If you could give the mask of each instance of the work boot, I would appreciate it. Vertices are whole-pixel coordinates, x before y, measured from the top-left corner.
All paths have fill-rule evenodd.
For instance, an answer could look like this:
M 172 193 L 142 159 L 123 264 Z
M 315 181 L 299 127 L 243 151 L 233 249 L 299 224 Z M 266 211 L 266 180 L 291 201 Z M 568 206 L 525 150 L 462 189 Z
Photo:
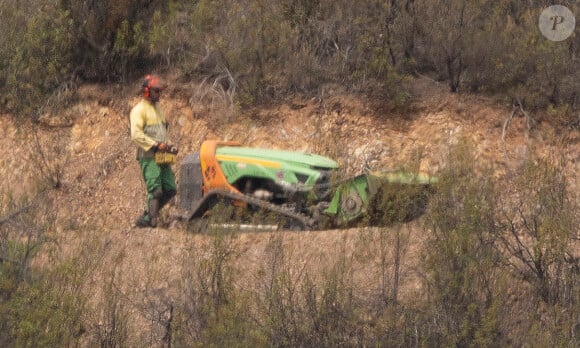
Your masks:
M 160 205 L 159 199 L 155 198 L 154 198 L 150 200 L 149 205 L 149 222 L 151 227 L 156 227 L 157 225 L 159 213 Z
M 135 222 L 136 227 L 142 228 L 151 227 L 150 218 L 147 212 L 144 212 Z

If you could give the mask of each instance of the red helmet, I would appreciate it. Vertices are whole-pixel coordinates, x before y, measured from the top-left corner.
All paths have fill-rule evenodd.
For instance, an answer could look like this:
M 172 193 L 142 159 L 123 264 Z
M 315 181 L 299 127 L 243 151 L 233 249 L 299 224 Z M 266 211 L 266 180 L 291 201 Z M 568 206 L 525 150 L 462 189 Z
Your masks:
M 145 98 L 149 98 L 150 96 L 150 90 L 154 88 L 161 90 L 165 89 L 166 86 L 164 85 L 158 76 L 154 75 L 147 75 L 144 80 L 142 85 L 142 89 L 143 97 Z

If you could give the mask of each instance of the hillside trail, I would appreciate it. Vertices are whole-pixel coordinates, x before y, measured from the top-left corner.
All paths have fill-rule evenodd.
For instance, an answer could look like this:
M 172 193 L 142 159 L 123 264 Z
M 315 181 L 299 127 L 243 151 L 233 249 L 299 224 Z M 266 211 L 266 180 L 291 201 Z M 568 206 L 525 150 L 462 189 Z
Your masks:
M 531 151 L 544 156 L 558 153 L 565 159 L 572 192 L 578 192 L 580 157 L 580 133 L 576 130 L 568 132 L 566 147 L 559 146 L 558 133 L 548 122 L 538 123 L 532 133 L 528 131 L 526 117 L 514 117 L 505 133 L 505 146 L 502 140 L 504 124 L 512 110 L 509 104 L 502 105 L 483 97 L 447 93 L 446 87 L 429 80 L 417 80 L 410 90 L 418 99 L 412 109 L 405 114 L 394 114 L 379 101 L 342 93 L 340 87 L 328 86 L 324 98 L 296 98 L 279 105 L 249 110 L 235 118 L 223 116 L 228 112 L 217 113 L 207 105 L 195 101 L 187 86 L 169 86 L 160 103 L 170 124 L 170 137 L 179 148 L 178 163 L 186 155 L 196 151 L 204 139 L 234 140 L 248 146 L 284 149 L 322 154 L 336 159 L 350 173 L 358 173 L 365 164 L 376 170 L 417 166 L 422 170 L 435 175 L 444 166 L 450 146 L 465 137 L 476 145 L 476 162 L 493 166 L 498 177 L 521 164 Z M 9 116 L 0 116 L 0 147 L 13 150 L 0 160 L 3 196 L 11 190 L 15 197 L 25 195 L 35 184 L 43 166 L 60 173 L 58 189 L 54 189 L 57 218 L 57 233 L 63 246 L 82 246 L 90 238 L 90 247 L 98 251 L 102 261 L 126 275 L 127 291 L 142 292 L 151 289 L 171 289 L 183 276 L 183 265 L 189 258 L 202 258 L 212 240 L 206 235 L 190 231 L 182 224 L 152 229 L 132 228 L 132 222 L 144 210 L 145 188 L 135 156 L 135 148 L 129 137 L 128 113 L 139 97 L 105 90 L 100 86 L 83 86 L 79 92 L 79 102 L 60 115 L 45 117 L 38 132 L 16 127 Z M 373 229 L 348 229 L 327 231 L 284 232 L 280 239 L 298 267 L 320 267 L 336 258 L 343 246 L 356 246 Z M 239 253 L 235 259 L 241 273 L 247 274 L 245 286 L 250 287 L 259 266 L 268 262 L 265 251 L 274 236 L 270 233 L 240 233 L 235 240 Z M 418 290 L 418 261 L 422 248 L 424 228 L 419 220 L 404 226 L 409 242 L 403 268 L 405 275 L 402 296 L 413 296 Z M 173 204 L 163 213 L 165 218 L 183 213 Z M 179 179 L 179 165 L 174 168 Z M 36 139 L 44 151 L 38 150 Z

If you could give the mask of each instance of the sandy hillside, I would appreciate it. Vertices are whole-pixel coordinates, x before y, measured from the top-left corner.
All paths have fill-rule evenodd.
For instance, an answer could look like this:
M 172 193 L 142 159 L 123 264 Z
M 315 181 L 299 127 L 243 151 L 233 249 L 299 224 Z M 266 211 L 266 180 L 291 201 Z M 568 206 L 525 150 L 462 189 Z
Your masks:
M 534 133 L 529 134 L 525 117 L 514 117 L 505 134 L 505 146 L 502 141 L 503 125 L 511 110 L 511 105 L 500 105 L 486 99 L 465 95 L 449 95 L 442 86 L 429 81 L 420 81 L 421 100 L 408 115 L 394 115 L 380 107 L 380 102 L 329 92 L 325 98 L 306 99 L 298 97 L 284 104 L 249 111 L 233 122 L 209 113 L 207 108 L 190 100 L 187 86 L 169 88 L 160 102 L 170 123 L 170 135 L 181 150 L 177 160 L 197 149 L 205 138 L 216 138 L 238 141 L 246 145 L 322 153 L 337 159 L 349 173 L 357 173 L 365 163 L 378 170 L 411 165 L 417 153 L 421 153 L 420 170 L 434 174 L 443 166 L 448 148 L 461 137 L 469 138 L 477 145 L 477 162 L 493 164 L 498 175 L 504 175 L 507 168 L 518 166 L 530 150 L 545 155 L 561 153 L 566 160 L 573 192 L 578 192 L 580 160 L 579 131 L 569 132 L 567 147 L 558 147 L 558 134 L 547 122 L 536 124 Z M 52 190 L 57 202 L 58 230 L 63 241 L 75 244 L 90 235 L 101 248 L 103 264 L 117 264 L 135 295 L 147 289 L 170 289 L 179 282 L 183 270 L 176 266 L 191 257 L 203 257 L 207 236 L 189 232 L 179 223 L 168 228 L 138 229 L 130 227 L 144 207 L 144 187 L 128 132 L 128 114 L 131 106 L 139 100 L 136 95 L 105 93 L 97 86 L 84 86 L 80 92 L 80 102 L 62 115 L 44 117 L 36 133 L 27 125 L 19 130 L 8 116 L 0 116 L 0 147 L 12 150 L 0 159 L 3 199 L 11 189 L 17 197 L 31 192 L 39 176 L 60 182 L 59 188 Z M 300 267 L 312 267 L 332 258 L 345 245 L 350 247 L 377 237 L 369 230 L 346 230 L 342 231 L 288 232 L 283 237 L 284 245 Z M 271 233 L 249 233 L 238 236 L 240 270 L 248 273 L 244 287 L 251 287 L 258 266 L 267 261 L 265 250 L 272 237 Z M 421 252 L 421 231 L 419 221 L 403 227 L 409 238 L 408 254 L 412 256 Z M 403 272 L 407 286 L 403 296 L 416 292 L 416 257 L 407 257 Z M 183 213 L 173 205 L 164 214 L 175 215 Z

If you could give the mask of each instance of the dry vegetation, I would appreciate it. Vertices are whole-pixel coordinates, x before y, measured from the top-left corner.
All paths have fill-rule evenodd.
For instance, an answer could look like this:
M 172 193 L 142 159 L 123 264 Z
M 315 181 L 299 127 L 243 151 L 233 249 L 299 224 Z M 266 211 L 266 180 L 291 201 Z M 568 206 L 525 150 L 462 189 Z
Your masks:
M 578 346 L 580 338 L 580 259 L 578 87 L 578 35 L 561 44 L 544 40 L 535 28 L 541 5 L 517 0 L 437 1 L 197 1 L 184 3 L 161 1 L 44 1 L 41 12 L 36 1 L 0 1 L 0 52 L 1 88 L 0 147 L 7 150 L 0 159 L 0 346 L 94 346 L 109 347 L 132 346 L 462 346 Z M 390 227 L 310 232 L 248 233 L 214 230 L 202 235 L 190 226 L 176 224 L 156 229 L 135 229 L 130 226 L 143 205 L 143 186 L 127 131 L 127 113 L 137 99 L 134 80 L 148 70 L 158 70 L 171 82 L 161 104 L 170 118 L 172 139 L 181 147 L 180 157 L 197 149 L 204 138 L 232 139 L 250 145 L 318 152 L 336 158 L 347 171 L 403 167 L 431 172 L 440 178 L 426 214 L 412 223 L 396 223 L 412 191 L 385 191 L 369 219 L 390 221 Z M 163 219 L 182 213 L 172 205 Z
M 6 345 L 201 346 L 327 346 L 344 345 L 429 346 L 452 345 L 573 345 L 577 343 L 578 294 L 577 131 L 568 132 L 566 147 L 558 143 L 564 138 L 546 136 L 557 130 L 544 122 L 528 133 L 525 118 L 514 118 L 502 137 L 503 124 L 512 111 L 481 98 L 465 95 L 450 95 L 432 82 L 418 80 L 413 82 L 418 91 L 432 85 L 430 94 L 420 96 L 411 119 L 394 118 L 388 122 L 365 102 L 346 95 L 328 96 L 327 103 L 341 106 L 340 113 L 316 100 L 296 98 L 288 104 L 236 115 L 238 122 L 216 126 L 210 113 L 194 113 L 190 99 L 181 97 L 188 84 L 169 90 L 162 104 L 171 116 L 172 134 L 184 150 L 180 157 L 196 149 L 207 136 L 239 140 L 251 145 L 330 153 L 353 172 L 366 163 L 379 170 L 400 165 L 435 172 L 441 179 L 426 215 L 411 223 L 386 227 L 311 232 L 237 233 L 216 230 L 204 235 L 182 224 L 166 228 L 139 230 L 129 226 L 143 204 L 141 180 L 125 125 L 127 108 L 137 99 L 130 97 L 106 107 L 98 103 L 114 93 L 95 86 L 83 88 L 83 102 L 71 108 L 80 111 L 72 126 L 16 125 L 4 116 L 2 146 L 15 149 L 3 161 L 3 177 L 20 185 L 3 185 L 1 224 L 2 292 L 1 321 Z M 370 219 L 396 220 L 411 191 L 386 192 Z M 32 156 L 37 146 L 18 146 L 31 137 L 33 127 L 42 145 L 43 156 Z M 181 214 L 175 206 L 167 214 Z

